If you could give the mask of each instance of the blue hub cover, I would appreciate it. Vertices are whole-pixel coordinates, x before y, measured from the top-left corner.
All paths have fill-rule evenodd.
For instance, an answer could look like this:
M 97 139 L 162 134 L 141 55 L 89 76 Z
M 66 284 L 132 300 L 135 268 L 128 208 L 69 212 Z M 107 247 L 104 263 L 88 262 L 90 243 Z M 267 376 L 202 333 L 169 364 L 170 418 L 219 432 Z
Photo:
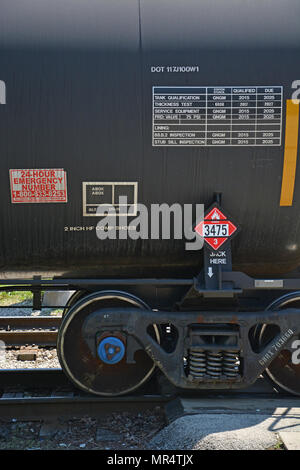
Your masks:
M 125 352 L 125 347 L 123 343 L 119 338 L 113 337 L 107 337 L 101 341 L 98 346 L 97 350 L 99 358 L 105 363 L 110 365 L 115 364 L 119 362 L 123 359 Z

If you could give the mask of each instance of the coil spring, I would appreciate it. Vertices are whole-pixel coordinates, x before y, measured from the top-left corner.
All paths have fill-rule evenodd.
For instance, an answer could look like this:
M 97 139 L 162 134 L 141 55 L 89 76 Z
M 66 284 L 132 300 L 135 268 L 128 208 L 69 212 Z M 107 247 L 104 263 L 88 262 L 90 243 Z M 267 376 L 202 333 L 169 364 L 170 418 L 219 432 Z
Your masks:
M 239 373 L 239 369 L 240 363 L 239 356 L 237 351 L 227 351 L 223 353 L 223 373 L 228 377 L 236 377 Z
M 217 352 L 209 351 L 211 352 L 207 352 L 207 374 L 215 378 L 217 378 L 221 376 L 222 372 L 222 357 L 223 357 L 221 352 Z
M 204 351 L 202 350 L 195 350 L 192 348 L 190 349 L 189 360 L 189 370 L 191 375 L 196 378 L 200 378 L 204 376 L 206 372 L 206 356 Z

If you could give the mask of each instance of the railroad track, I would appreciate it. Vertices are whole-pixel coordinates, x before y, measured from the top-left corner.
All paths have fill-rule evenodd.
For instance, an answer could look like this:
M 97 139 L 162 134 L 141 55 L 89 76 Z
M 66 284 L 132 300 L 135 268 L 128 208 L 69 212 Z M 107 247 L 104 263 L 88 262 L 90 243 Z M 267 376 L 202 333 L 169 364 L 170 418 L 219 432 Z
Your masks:
M 99 397 L 87 394 L 73 387 L 60 369 L 14 369 L 0 371 L 0 418 L 22 417 L 21 418 L 64 416 L 100 415 L 120 411 L 142 411 L 164 405 L 175 397 L 171 394 L 164 394 L 158 393 L 158 385 L 155 377 L 149 381 L 147 387 L 142 388 L 139 392 L 128 396 L 112 397 Z
M 270 411 L 279 407 L 294 407 L 299 406 L 300 400 L 287 394 L 275 392 L 269 384 L 262 378 L 254 385 L 245 390 L 235 391 L 186 391 L 170 387 L 166 390 L 159 374 L 155 374 L 152 379 L 135 393 L 127 396 L 111 397 L 99 397 L 87 394 L 73 387 L 64 374 L 61 369 L 14 369 L 0 371 L 0 417 L 5 418 L 23 418 L 63 416 L 67 417 L 76 416 L 94 416 L 125 411 L 138 412 L 159 406 L 163 409 L 169 422 L 184 414 L 190 414 L 202 412 L 213 412 L 216 408 L 227 409 L 232 413 L 247 409 L 255 412 L 257 407 L 262 406 Z
M 0 374 L 0 415 L 4 418 L 20 417 L 22 418 L 62 416 L 100 415 L 118 411 L 141 411 L 159 406 L 165 410 L 168 422 L 184 414 L 193 414 L 204 410 L 213 412 L 219 406 L 234 412 L 234 410 L 261 408 L 261 403 L 265 408 L 267 402 L 269 411 L 278 407 L 285 407 L 298 406 L 300 400 L 287 394 L 275 392 L 273 388 L 263 379 L 259 379 L 256 384 L 244 390 L 183 391 L 166 384 L 164 380 L 157 380 L 161 375 L 157 374 L 134 394 L 128 396 L 114 397 L 99 397 L 81 392 L 72 385 L 60 369 L 25 369 L 9 370 L 1 369 Z M 27 317 L 7 316 L 0 318 L 0 339 L 8 346 L 16 347 L 26 345 L 34 345 L 44 347 L 56 346 L 57 333 L 61 320 L 60 316 L 49 316 Z
M 52 346 L 56 346 L 57 334 L 62 317 L 60 316 L 41 316 L 37 317 L 27 316 L 8 316 L 4 317 L 0 317 L 0 341 L 2 341 L 8 346 L 12 346 L 33 345 L 49 347 Z

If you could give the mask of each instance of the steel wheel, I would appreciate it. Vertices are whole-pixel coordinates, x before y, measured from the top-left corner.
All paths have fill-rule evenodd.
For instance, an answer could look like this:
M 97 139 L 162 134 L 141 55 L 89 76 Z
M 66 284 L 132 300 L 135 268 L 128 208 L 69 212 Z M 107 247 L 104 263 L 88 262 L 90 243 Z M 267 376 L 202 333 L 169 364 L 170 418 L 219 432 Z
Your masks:
M 87 295 L 85 291 L 78 290 L 70 297 L 65 306 L 62 313 L 62 317 L 64 317 L 68 312 L 73 305 L 84 296 Z
M 135 356 L 135 364 L 126 364 L 126 355 L 117 364 L 108 364 L 99 357 L 94 357 L 81 335 L 81 329 L 84 321 L 91 312 L 103 308 L 111 308 L 135 306 L 134 308 L 150 309 L 144 302 L 132 295 L 123 292 L 111 291 L 104 291 L 89 295 L 78 301 L 63 318 L 58 335 L 57 350 L 61 366 L 68 377 L 75 385 L 84 391 L 98 395 L 109 396 L 123 395 L 136 389 L 149 379 L 155 369 L 155 365 L 148 355 L 143 349 L 136 351 Z M 158 327 L 153 327 L 153 335 L 158 342 L 160 340 Z
M 292 351 L 288 348 L 281 351 L 264 372 L 267 378 L 271 380 L 275 384 L 276 388 L 286 391 L 294 395 L 300 396 L 300 364 L 292 364 Z M 295 293 L 288 294 L 281 297 L 269 305 L 266 310 L 279 310 L 283 308 L 294 307 L 296 302 L 300 303 L 300 292 L 293 292 Z M 275 333 L 273 325 L 262 325 L 258 335 L 258 340 L 260 348 L 262 348 L 273 338 Z

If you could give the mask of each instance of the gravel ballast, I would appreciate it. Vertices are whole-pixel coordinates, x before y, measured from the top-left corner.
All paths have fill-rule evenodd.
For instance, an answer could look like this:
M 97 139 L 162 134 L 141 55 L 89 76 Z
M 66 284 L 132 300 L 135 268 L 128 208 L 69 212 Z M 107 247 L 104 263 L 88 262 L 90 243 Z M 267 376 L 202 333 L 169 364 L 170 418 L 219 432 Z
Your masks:
M 161 409 L 157 408 L 151 411 L 145 411 L 141 413 L 111 413 L 108 417 L 98 418 L 88 416 L 80 418 L 75 417 L 67 420 L 58 420 L 51 423 L 38 420 L 26 422 L 13 419 L 9 422 L 0 422 L 0 449 L 39 450 L 132 450 L 145 449 L 150 439 L 161 429 L 165 426 L 165 418 Z
M 36 348 L 36 359 L 31 361 L 27 360 L 22 361 L 17 359 L 20 349 L 8 349 L 4 352 L 1 352 L 0 359 L 0 369 L 43 369 L 47 368 L 51 369 L 56 368 L 61 368 L 60 365 L 55 348 Z

